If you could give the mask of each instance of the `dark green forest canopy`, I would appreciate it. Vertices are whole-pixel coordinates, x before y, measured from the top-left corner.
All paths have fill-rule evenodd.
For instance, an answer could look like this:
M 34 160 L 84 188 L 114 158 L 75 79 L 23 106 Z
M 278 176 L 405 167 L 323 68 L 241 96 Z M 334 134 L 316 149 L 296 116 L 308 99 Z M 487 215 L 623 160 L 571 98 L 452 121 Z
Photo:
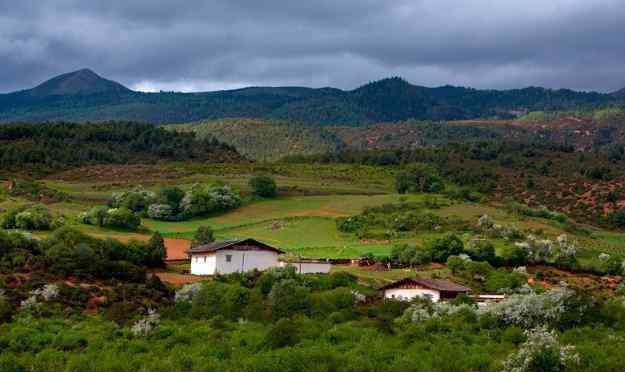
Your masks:
M 166 160 L 229 161 L 242 159 L 234 148 L 211 139 L 196 140 L 193 134 L 168 131 L 153 125 L 128 122 L 111 122 L 91 124 L 79 124 L 60 122 L 40 124 L 9 124 L 0 126 L 0 169 L 22 169 L 25 165 L 51 169 L 59 169 L 90 164 L 116 164 L 132 162 Z

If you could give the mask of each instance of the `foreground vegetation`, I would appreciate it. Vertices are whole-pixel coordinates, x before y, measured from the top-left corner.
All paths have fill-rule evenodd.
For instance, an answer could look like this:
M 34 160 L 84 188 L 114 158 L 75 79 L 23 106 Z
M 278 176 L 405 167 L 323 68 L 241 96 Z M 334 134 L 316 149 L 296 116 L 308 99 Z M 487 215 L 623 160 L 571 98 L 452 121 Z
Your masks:
M 57 124 L 46 130 L 17 125 L 6 130 L 26 133 L 10 151 L 20 161 L 21 173 L 4 167 L 11 176 L 0 190 L 0 371 L 265 370 L 565 371 L 622 370 L 625 333 L 625 255 L 620 186 L 623 161 L 605 147 L 594 153 L 576 153 L 570 146 L 489 141 L 400 151 L 348 151 L 331 154 L 291 158 L 279 163 L 215 162 L 210 153 L 195 157 L 203 142 L 220 155 L 237 153 L 230 148 L 142 125 L 102 124 L 94 127 Z M 198 283 L 201 278 L 183 274 L 189 264 L 167 262 L 173 237 L 195 245 L 222 239 L 255 238 L 283 249 L 291 256 L 340 259 L 361 258 L 365 266 L 335 265 L 330 275 L 296 275 L 290 268 L 212 278 Z M 474 293 L 507 294 L 503 302 L 479 308 L 465 295 L 447 304 L 433 304 L 426 301 L 400 302 L 382 300 L 378 287 L 407 276 L 448 279 L 471 288 Z M 80 157 L 76 164 L 62 157 L 59 163 L 32 156 L 38 143 L 48 143 L 39 134 L 97 138 L 95 148 L 120 153 L 118 158 Z M 191 145 L 191 151 L 173 155 L 157 143 Z M 113 134 L 117 127 L 125 137 L 138 130 L 146 145 Z M 160 160 L 158 165 L 127 164 L 146 160 Z M 575 203 L 566 192 L 582 194 Z M 583 207 L 593 201 L 595 209 Z

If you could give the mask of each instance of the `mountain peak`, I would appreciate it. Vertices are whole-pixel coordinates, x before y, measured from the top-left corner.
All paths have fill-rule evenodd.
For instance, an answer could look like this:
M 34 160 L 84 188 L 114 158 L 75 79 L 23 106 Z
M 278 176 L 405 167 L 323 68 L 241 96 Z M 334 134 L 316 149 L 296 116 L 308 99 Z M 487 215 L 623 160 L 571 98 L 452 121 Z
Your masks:
M 624 98 L 625 100 L 625 88 L 622 89 L 617 91 L 616 91 L 610 94 L 612 96 L 619 99 Z
M 33 96 L 39 97 L 54 96 L 86 95 L 108 93 L 118 93 L 129 92 L 130 90 L 119 83 L 103 78 L 90 69 L 86 68 L 63 74 L 55 77 L 43 83 L 28 91 Z

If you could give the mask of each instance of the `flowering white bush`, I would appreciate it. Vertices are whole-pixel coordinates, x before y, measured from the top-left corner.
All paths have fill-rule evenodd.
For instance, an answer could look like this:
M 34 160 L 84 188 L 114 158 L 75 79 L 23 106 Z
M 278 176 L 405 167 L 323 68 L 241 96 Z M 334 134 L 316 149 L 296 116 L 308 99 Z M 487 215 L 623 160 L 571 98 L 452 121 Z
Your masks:
M 491 217 L 487 215 L 484 215 L 479 218 L 477 223 L 476 225 L 478 229 L 489 229 L 493 227 L 494 226 L 494 222 Z
M 145 337 L 149 336 L 154 329 L 159 325 L 160 321 L 160 315 L 153 309 L 149 309 L 148 313 L 145 317 L 140 319 L 132 326 L 131 331 L 135 336 L 141 336 Z
M 46 302 L 51 301 L 57 298 L 59 294 L 59 290 L 58 285 L 54 284 L 46 284 L 41 288 L 33 290 L 29 292 L 30 295 L 31 296 L 21 302 L 19 306 L 26 310 L 32 310 L 38 305 L 40 299 Z
M 517 243 L 514 244 L 528 253 L 528 261 L 535 263 L 544 263 L 561 259 L 575 259 L 577 254 L 577 247 L 575 242 L 569 240 L 566 234 L 562 234 L 558 236 L 555 243 L 549 239 L 539 239 L 531 234 L 526 237 L 526 241 Z
M 579 363 L 579 356 L 575 351 L 574 346 L 566 345 L 560 345 L 557 335 L 554 331 L 549 331 L 543 327 L 539 327 L 524 332 L 528 340 L 522 345 L 518 351 L 509 356 L 504 363 L 503 372 L 522 372 L 534 370 L 562 370 L 568 367 Z
M 454 314 L 460 311 L 467 310 L 473 312 L 477 311 L 474 306 L 467 304 L 454 305 L 449 303 L 434 303 L 420 302 L 410 306 L 404 313 L 401 319 L 404 321 L 408 320 L 415 323 L 431 319 L 435 319 Z
M 183 286 L 183 287 L 176 291 L 175 296 L 175 302 L 179 303 L 184 302 L 191 302 L 194 298 L 199 292 L 202 288 L 202 283 L 192 283 L 191 284 L 187 284 Z
M 44 301 L 50 301 L 55 299 L 58 298 L 59 293 L 59 289 L 58 285 L 54 284 L 47 284 L 41 288 L 30 293 L 33 293 L 37 295 L 42 297 Z
M 505 225 L 495 223 L 491 217 L 487 215 L 482 215 L 478 220 L 476 224 L 476 228 L 494 237 L 499 237 L 507 239 L 511 239 L 522 238 L 522 233 L 515 228 Z
M 147 213 L 150 218 L 161 220 L 169 220 L 174 218 L 174 212 L 173 207 L 167 204 L 159 204 L 155 203 L 150 205 L 148 209 Z
M 513 272 L 514 272 L 526 275 L 528 274 L 526 266 L 520 266 L 515 268 L 514 267 Z
M 459 257 L 459 258 L 466 262 L 472 261 L 472 260 L 469 255 L 468 255 L 464 253 L 461 254 L 457 256 Z
M 489 314 L 501 322 L 510 325 L 515 325 L 527 328 L 531 327 L 540 326 L 550 322 L 559 321 L 564 313 L 567 311 L 566 305 L 567 301 L 575 295 L 574 291 L 566 287 L 557 287 L 540 294 L 532 291 L 526 294 L 515 294 L 508 297 L 502 302 L 489 305 L 479 310 L 483 313 Z
M 366 302 L 366 296 L 363 294 L 355 290 L 352 290 L 351 292 L 355 300 L 356 301 L 362 303 Z

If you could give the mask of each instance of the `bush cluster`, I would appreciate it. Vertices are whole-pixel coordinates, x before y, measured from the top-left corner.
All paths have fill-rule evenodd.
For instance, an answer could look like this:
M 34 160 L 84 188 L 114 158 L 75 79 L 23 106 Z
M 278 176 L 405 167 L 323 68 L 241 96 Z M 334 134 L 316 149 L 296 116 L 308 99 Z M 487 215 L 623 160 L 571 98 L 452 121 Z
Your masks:
M 2 222 L 2 228 L 7 229 L 40 230 L 50 230 L 63 224 L 62 218 L 54 219 L 50 211 L 43 204 L 36 204 L 36 205 L 20 207 L 10 210 L 6 213 Z

